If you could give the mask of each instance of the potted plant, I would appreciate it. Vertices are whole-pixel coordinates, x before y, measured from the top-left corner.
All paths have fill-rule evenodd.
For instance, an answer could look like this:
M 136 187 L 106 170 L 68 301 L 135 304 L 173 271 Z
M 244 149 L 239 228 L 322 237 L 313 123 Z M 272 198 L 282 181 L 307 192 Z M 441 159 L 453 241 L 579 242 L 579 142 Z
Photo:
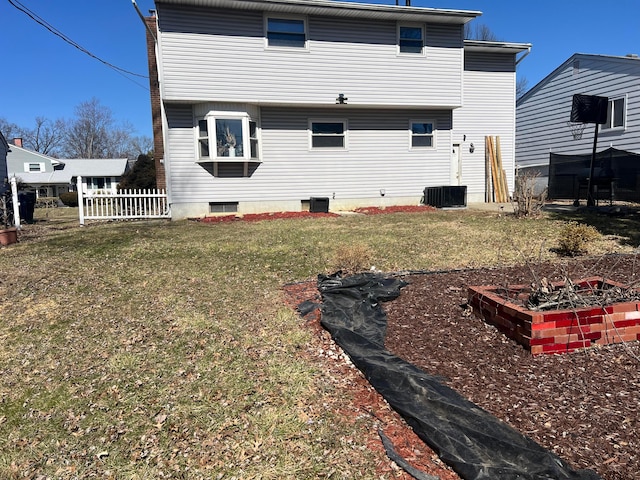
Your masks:
M 228 149 L 229 157 L 235 157 L 236 151 L 236 138 L 235 134 L 232 133 L 228 126 L 226 126 L 224 134 L 226 145 Z
M 13 208 L 11 200 L 11 191 L 7 190 L 6 192 L 0 195 L 0 245 L 7 246 L 17 242 L 17 228 L 13 226 Z

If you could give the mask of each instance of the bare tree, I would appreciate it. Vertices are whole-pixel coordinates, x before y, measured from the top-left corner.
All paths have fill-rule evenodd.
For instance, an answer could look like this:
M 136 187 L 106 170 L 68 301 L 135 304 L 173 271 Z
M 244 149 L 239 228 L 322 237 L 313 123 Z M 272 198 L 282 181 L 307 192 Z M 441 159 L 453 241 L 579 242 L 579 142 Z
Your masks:
M 23 129 L 16 124 L 8 121 L 4 118 L 0 118 L 0 131 L 8 142 L 10 142 L 15 138 L 22 138 L 24 133 L 24 129 Z
M 497 37 L 493 32 L 487 25 L 483 24 L 474 24 L 471 22 L 464 25 L 464 38 L 468 39 L 486 41 L 499 41 Z
M 66 130 L 66 125 L 63 119 L 59 119 L 53 122 L 43 117 L 36 117 L 35 121 L 36 125 L 34 129 L 24 131 L 23 136 L 24 146 L 29 149 L 49 156 L 58 157 L 63 149 Z
M 69 122 L 66 135 L 65 155 L 70 158 L 108 158 L 109 141 L 108 134 L 113 125 L 114 121 L 111 111 L 108 107 L 102 106 L 95 97 L 90 100 L 79 104 L 75 109 L 76 118 Z
M 516 98 L 519 98 L 527 92 L 528 88 L 528 81 L 526 77 L 518 77 L 516 85 Z

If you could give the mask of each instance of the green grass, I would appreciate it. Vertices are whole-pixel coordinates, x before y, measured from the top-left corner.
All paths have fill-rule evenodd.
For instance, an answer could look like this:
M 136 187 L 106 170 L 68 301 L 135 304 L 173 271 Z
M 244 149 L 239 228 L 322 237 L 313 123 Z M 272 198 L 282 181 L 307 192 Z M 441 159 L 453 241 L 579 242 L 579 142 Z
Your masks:
M 375 431 L 375 419 L 363 415 L 355 419 L 338 413 L 337 407 L 348 402 L 349 390 L 330 380 L 308 355 L 317 341 L 283 301 L 282 284 L 309 279 L 338 267 L 349 245 L 363 246 L 377 269 L 385 271 L 437 269 L 511 264 L 533 259 L 553 259 L 561 228 L 569 218 L 516 219 L 508 215 L 463 211 L 213 224 L 189 222 L 131 222 L 77 226 L 76 209 L 36 210 L 37 224 L 24 227 L 19 245 L 0 249 L 0 391 L 0 478 L 217 478 L 376 478 L 375 465 L 381 459 L 366 446 L 362 433 Z M 624 236 L 624 231 L 640 232 L 627 218 L 618 231 L 609 218 L 603 236 L 592 244 L 592 252 L 629 251 L 638 238 Z

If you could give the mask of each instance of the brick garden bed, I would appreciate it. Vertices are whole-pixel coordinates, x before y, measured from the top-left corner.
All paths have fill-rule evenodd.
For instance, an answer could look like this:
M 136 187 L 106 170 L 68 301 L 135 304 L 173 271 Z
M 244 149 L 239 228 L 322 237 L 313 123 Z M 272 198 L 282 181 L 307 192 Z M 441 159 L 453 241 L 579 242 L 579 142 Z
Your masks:
M 507 336 L 521 344 L 534 355 L 548 353 L 566 353 L 589 347 L 595 344 L 602 345 L 640 340 L 640 302 L 631 301 L 602 306 L 590 306 L 578 308 L 544 311 L 528 310 L 523 304 L 531 290 L 525 285 L 514 285 L 507 288 L 495 286 L 469 286 L 468 291 L 468 301 L 475 314 L 494 326 Z M 598 277 L 591 277 L 574 282 L 581 290 L 588 291 L 618 287 L 625 288 L 622 284 Z M 560 288 L 563 284 L 559 282 L 553 285 Z

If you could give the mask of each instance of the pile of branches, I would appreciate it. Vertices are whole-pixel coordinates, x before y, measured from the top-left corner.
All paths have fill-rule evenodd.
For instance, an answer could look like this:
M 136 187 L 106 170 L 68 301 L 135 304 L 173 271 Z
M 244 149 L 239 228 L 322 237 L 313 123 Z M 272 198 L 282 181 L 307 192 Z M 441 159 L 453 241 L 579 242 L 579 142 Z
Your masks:
M 536 284 L 531 284 L 531 291 L 525 305 L 529 310 L 540 311 L 572 309 L 587 307 L 596 307 L 631 301 L 640 301 L 640 293 L 632 286 L 619 287 L 604 283 L 600 287 L 592 285 L 585 288 L 575 284 L 566 276 L 561 286 L 555 286 L 544 277 Z

